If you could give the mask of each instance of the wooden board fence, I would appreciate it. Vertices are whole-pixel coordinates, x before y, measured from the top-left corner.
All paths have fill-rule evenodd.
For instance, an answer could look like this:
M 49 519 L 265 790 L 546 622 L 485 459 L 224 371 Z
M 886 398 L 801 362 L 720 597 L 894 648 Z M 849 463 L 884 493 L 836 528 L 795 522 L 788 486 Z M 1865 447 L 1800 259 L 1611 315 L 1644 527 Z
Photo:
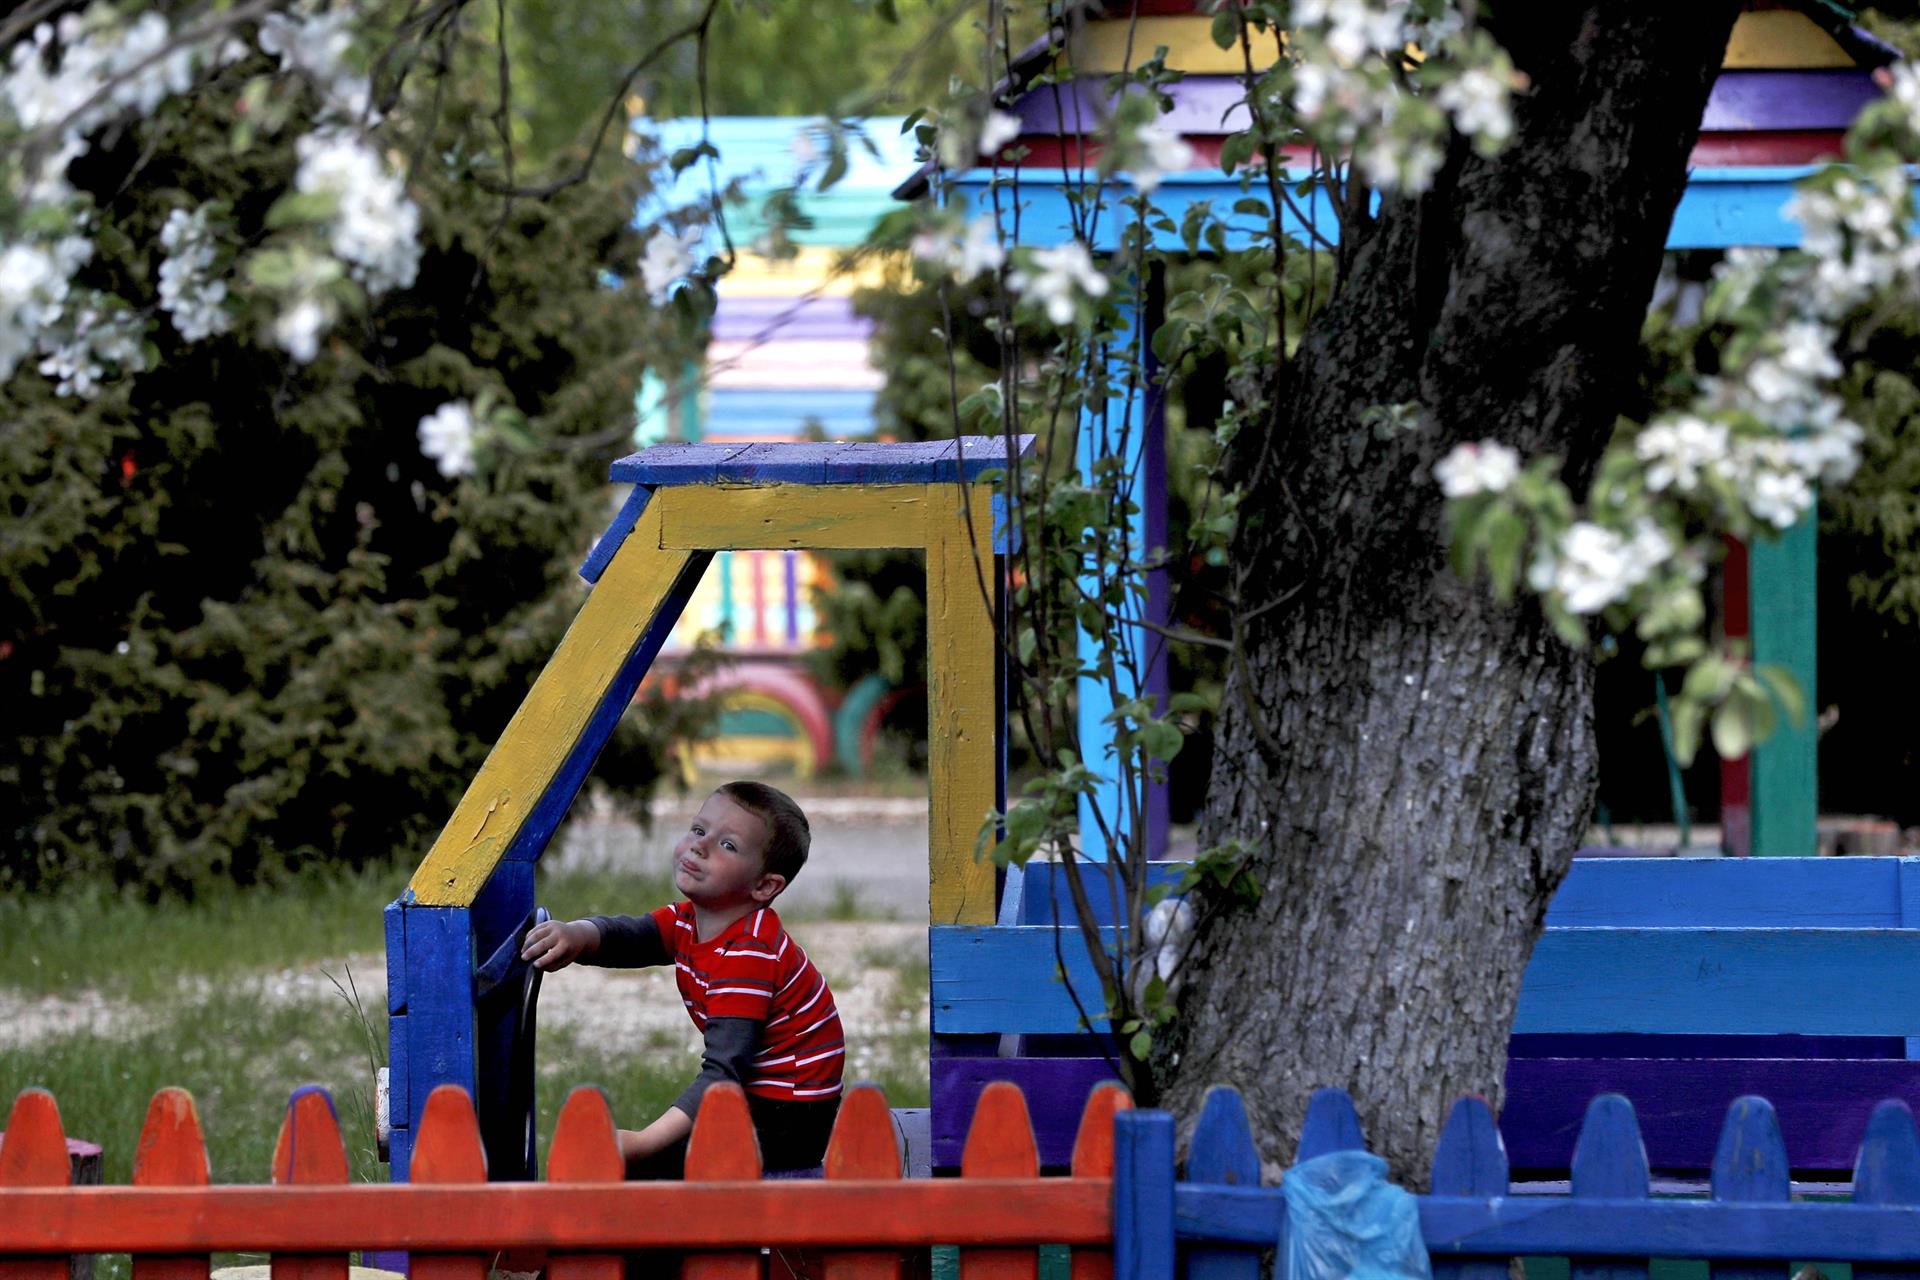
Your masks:
M 1726 1112 L 1713 1161 L 1710 1194 L 1705 1198 L 1653 1198 L 1645 1150 L 1632 1104 L 1616 1093 L 1592 1098 L 1574 1154 L 1569 1195 L 1509 1195 L 1508 1162 L 1491 1109 L 1480 1099 L 1460 1100 L 1449 1115 L 1432 1166 L 1431 1193 L 1417 1198 L 1420 1227 L 1436 1280 L 1503 1280 L 1511 1256 L 1570 1256 L 1576 1280 L 1645 1278 L 1652 1258 L 1710 1260 L 1716 1280 L 1787 1280 L 1790 1259 L 1855 1262 L 1855 1275 L 1920 1275 L 1920 1134 L 1905 1102 L 1888 1101 L 1876 1108 L 1855 1158 L 1851 1201 L 1792 1202 L 1786 1151 L 1772 1105 L 1760 1097 L 1739 1098 Z M 1279 1188 L 1250 1185 L 1252 1136 L 1236 1093 L 1220 1088 L 1209 1093 L 1195 1131 L 1184 1181 L 1175 1181 L 1172 1117 L 1149 1110 L 1115 1118 L 1115 1280 L 1159 1280 L 1180 1275 L 1205 1280 L 1259 1276 L 1259 1255 L 1282 1241 L 1287 1217 Z M 1366 1147 L 1353 1101 L 1339 1089 L 1316 1092 L 1298 1146 L 1298 1158 Z
M 1004 1084 L 984 1094 L 960 1179 L 911 1180 L 900 1177 L 900 1156 L 884 1095 L 870 1086 L 855 1087 L 844 1100 L 819 1181 L 763 1181 L 745 1096 L 736 1084 L 710 1089 L 695 1124 L 683 1183 L 625 1182 L 611 1113 L 598 1089 L 576 1088 L 561 1110 L 543 1182 L 488 1183 L 478 1124 L 466 1091 L 443 1085 L 428 1098 L 414 1145 L 411 1184 L 351 1184 L 337 1117 L 324 1089 L 304 1088 L 293 1096 L 275 1147 L 272 1185 L 213 1185 L 192 1097 L 174 1088 L 156 1094 L 140 1139 L 132 1186 L 71 1187 L 57 1104 L 43 1089 L 24 1090 L 14 1104 L 0 1156 L 0 1279 L 63 1280 L 71 1253 L 132 1253 L 136 1280 L 206 1280 L 210 1252 L 240 1250 L 272 1253 L 272 1280 L 345 1280 L 349 1250 L 408 1250 L 415 1280 L 484 1280 L 492 1258 L 506 1249 L 545 1250 L 550 1280 L 620 1280 L 625 1252 L 649 1247 L 686 1251 L 683 1274 L 703 1280 L 761 1280 L 764 1248 L 791 1252 L 819 1280 L 879 1280 L 904 1276 L 912 1254 L 938 1244 L 959 1245 L 962 1280 L 1009 1280 L 1036 1276 L 1039 1244 L 1071 1245 L 1073 1280 L 1111 1277 L 1113 1119 L 1132 1104 L 1118 1087 L 1100 1089 L 1087 1102 L 1071 1177 L 1040 1177 L 1029 1115 L 1019 1090 Z

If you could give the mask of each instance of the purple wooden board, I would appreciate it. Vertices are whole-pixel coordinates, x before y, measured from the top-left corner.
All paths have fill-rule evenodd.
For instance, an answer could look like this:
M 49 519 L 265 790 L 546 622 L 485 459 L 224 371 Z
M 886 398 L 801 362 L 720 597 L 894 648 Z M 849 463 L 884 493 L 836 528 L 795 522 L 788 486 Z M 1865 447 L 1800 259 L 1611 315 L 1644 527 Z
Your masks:
M 720 464 L 746 448 L 742 443 L 709 444 L 707 443 L 657 445 L 617 460 L 610 467 L 609 479 L 615 483 L 628 483 L 651 486 L 712 483 Z
M 943 1168 L 959 1166 L 976 1103 L 987 1083 L 1006 1079 L 1018 1085 L 1026 1096 L 1042 1166 L 1069 1165 L 1080 1119 L 1089 1093 L 1098 1084 L 1117 1077 L 1105 1058 L 1042 1059 L 987 1057 L 933 1057 L 930 1062 L 934 1165 Z
M 1710 1167 L 1728 1105 L 1741 1095 L 1756 1094 L 1774 1101 L 1792 1166 L 1801 1170 L 1850 1170 L 1875 1104 L 1892 1097 L 1920 1106 L 1920 1062 L 1885 1060 L 1655 1059 L 1514 1059 L 1508 1064 L 1506 1100 L 1499 1122 L 1513 1168 L 1560 1170 L 1568 1166 L 1589 1100 L 1604 1092 L 1621 1092 L 1635 1104 L 1651 1166 L 1665 1170 L 1703 1170 Z
M 853 312 L 851 299 L 840 297 L 797 299 L 791 297 L 749 298 L 721 296 L 710 324 L 710 336 L 716 341 L 864 339 L 872 334 L 874 322 Z
M 1726 71 L 1716 79 L 1701 125 L 1702 131 L 1742 131 L 1820 129 L 1846 129 L 1865 105 L 1881 96 L 1867 69 L 1831 71 Z
M 1880 96 L 1867 68 L 1829 71 L 1726 71 L 1716 79 L 1700 127 L 1706 131 L 1845 129 L 1865 104 Z M 1022 97 L 1016 107 L 1023 133 L 1042 135 L 1077 135 L 1098 133 L 1116 98 L 1107 88 L 1104 77 L 1090 77 L 1056 85 L 1043 86 Z M 1160 118 L 1165 127 L 1187 135 L 1218 135 L 1248 128 L 1244 88 L 1238 77 L 1191 75 L 1169 88 L 1174 108 Z M 1129 92 L 1145 92 L 1141 86 L 1129 86 Z

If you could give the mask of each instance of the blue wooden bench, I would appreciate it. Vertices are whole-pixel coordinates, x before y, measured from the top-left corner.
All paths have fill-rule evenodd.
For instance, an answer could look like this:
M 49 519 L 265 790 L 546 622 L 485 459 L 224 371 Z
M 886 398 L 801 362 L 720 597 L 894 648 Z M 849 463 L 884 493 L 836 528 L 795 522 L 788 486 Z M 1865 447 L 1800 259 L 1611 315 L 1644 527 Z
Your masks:
M 1725 1108 L 1737 1097 L 1754 1093 L 1773 1098 L 1794 1169 L 1813 1177 L 1842 1175 L 1851 1165 L 1875 1102 L 1896 1097 L 1919 1106 L 1920 1004 L 1920 859 L 1591 859 L 1579 859 L 1549 910 L 1547 930 L 1524 976 L 1500 1128 L 1516 1175 L 1554 1177 L 1569 1169 L 1587 1100 L 1601 1092 L 1622 1092 L 1638 1106 L 1653 1168 L 1694 1174 L 1710 1167 Z M 996 925 L 936 927 L 932 932 L 932 1105 L 936 1165 L 953 1163 L 975 1097 L 989 1079 L 1012 1079 L 1033 1099 L 1044 1164 L 1063 1164 L 1072 1139 L 1067 1127 L 1091 1085 L 1111 1075 L 1055 974 L 1054 919 L 1073 920 L 1059 866 L 1033 864 L 1010 872 Z M 1098 989 L 1076 930 L 1060 940 L 1076 989 L 1097 999 Z M 1179 869 L 1170 863 L 1155 873 L 1171 880 Z
M 1646 1276 L 1651 1259 L 1711 1259 L 1716 1277 L 1787 1277 L 1790 1259 L 1907 1266 L 1874 1274 L 1912 1274 L 1920 1258 L 1920 1142 L 1909 1106 L 1894 1100 L 1874 1108 L 1857 1151 L 1851 1203 L 1792 1202 L 1789 1164 L 1773 1107 L 1762 1097 L 1739 1098 L 1727 1110 L 1715 1140 L 1710 1198 L 1652 1198 L 1650 1170 L 1633 1106 L 1618 1094 L 1597 1096 L 1586 1109 L 1571 1168 L 1571 1194 L 1510 1196 L 1507 1155 L 1486 1104 L 1475 1098 L 1455 1104 L 1432 1165 L 1431 1193 L 1417 1197 L 1421 1233 L 1436 1280 L 1505 1280 L 1509 1257 L 1573 1257 L 1574 1275 L 1615 1280 Z M 1259 1163 L 1238 1095 L 1228 1088 L 1210 1091 L 1193 1135 L 1184 1182 L 1175 1180 L 1173 1117 L 1156 1111 L 1121 1112 L 1115 1119 L 1115 1280 L 1257 1280 L 1262 1251 L 1282 1242 L 1288 1224 L 1280 1189 L 1259 1187 Z M 1299 1159 L 1366 1147 L 1350 1098 L 1338 1090 L 1322 1090 L 1313 1097 L 1299 1143 Z

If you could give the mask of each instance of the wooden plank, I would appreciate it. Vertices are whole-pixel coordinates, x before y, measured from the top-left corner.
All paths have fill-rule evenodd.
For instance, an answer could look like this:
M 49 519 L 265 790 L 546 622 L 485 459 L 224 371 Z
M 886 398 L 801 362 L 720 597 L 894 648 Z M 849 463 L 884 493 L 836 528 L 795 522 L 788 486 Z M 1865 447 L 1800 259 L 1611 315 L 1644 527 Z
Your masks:
M 1844 49 L 1806 15 L 1787 8 L 1741 13 L 1736 20 L 1721 66 L 1728 70 L 1849 68 L 1857 65 Z
M 1012 1082 L 1028 1099 L 1042 1166 L 1056 1168 L 1069 1163 L 1077 1134 L 1072 1122 L 1092 1093 L 1103 1084 L 1116 1081 L 1115 1070 L 1109 1059 L 1092 1057 L 933 1057 L 928 1064 L 933 1117 L 933 1164 L 945 1168 L 958 1167 L 971 1117 L 980 1094 L 992 1081 Z
M 72 1171 L 57 1104 L 51 1093 L 39 1088 L 22 1089 L 13 1103 L 0 1146 L 0 1206 L 16 1198 L 18 1188 L 68 1188 Z M 6 1253 L 25 1252 L 16 1233 L 1 1228 L 0 1280 L 68 1280 L 70 1254 L 97 1250 L 62 1249 L 54 1251 L 60 1256 L 32 1258 L 8 1257 Z
M 624 1179 L 624 1164 L 618 1149 L 615 1126 L 603 1093 L 591 1086 L 576 1086 L 569 1094 L 558 1117 L 547 1163 L 547 1177 L 552 1184 L 581 1183 L 620 1184 Z M 563 1251 L 550 1254 L 547 1266 L 549 1280 L 622 1280 L 625 1262 L 619 1253 L 610 1252 Z
M 1862 857 L 1767 861 L 1721 858 L 1578 859 L 1549 906 L 1547 927 L 1636 927 L 1901 928 L 1899 885 L 1903 861 L 1920 867 L 1920 860 Z
M 590 584 L 596 584 L 632 530 L 650 498 L 651 490 L 645 486 L 635 485 L 625 499 L 606 530 L 598 537 L 578 572 L 580 577 Z
M 388 1077 L 389 1161 L 397 1171 L 405 1171 L 411 1150 L 411 1060 L 410 1045 L 411 1025 L 408 1015 L 389 1016 Z M 396 1173 L 396 1180 L 404 1181 L 404 1177 Z
M 613 483 L 626 483 L 646 487 L 713 483 L 720 464 L 747 447 L 743 442 L 656 445 L 611 463 L 609 477 Z
M 397 901 L 388 904 L 383 910 L 383 927 L 388 995 L 387 1009 L 391 1015 L 405 1013 L 407 988 L 406 981 L 404 917 L 405 905 Z
M 1211 39 L 1211 14 L 1191 14 L 1148 17 L 1096 19 L 1087 23 L 1072 38 L 1069 59 L 1064 65 L 1079 75 L 1106 75 L 1137 67 L 1153 55 L 1157 47 L 1167 46 L 1166 67 L 1196 75 L 1232 75 L 1245 71 L 1245 55 L 1238 44 L 1223 50 Z M 1272 35 L 1253 40 L 1252 51 L 1255 70 L 1264 70 L 1274 62 L 1279 51 Z
M 872 1085 L 858 1085 L 848 1091 L 842 1102 L 824 1160 L 824 1177 L 830 1181 L 861 1180 L 898 1180 L 901 1175 L 901 1154 L 884 1094 Z M 823 1280 L 901 1280 L 907 1273 L 908 1258 L 898 1251 L 864 1250 L 838 1250 L 825 1255 L 819 1262 Z
M 1916 1134 L 1913 1112 L 1903 1101 L 1888 1101 L 1875 1108 L 1855 1165 L 1853 1203 L 1858 1206 L 1897 1206 L 1910 1210 L 1920 1203 L 1920 1134 Z M 1856 1266 L 1856 1280 L 1888 1280 L 1915 1276 L 1920 1270 L 1910 1264 L 1920 1260 L 1920 1252 L 1914 1252 L 1901 1259 L 1908 1266 L 1883 1268 Z M 1859 1257 L 1851 1253 L 1820 1256 Z
M 657 494 L 654 505 L 662 511 L 660 547 L 684 550 L 903 548 L 925 547 L 931 490 L 925 485 L 864 486 L 779 484 L 762 487 L 666 489 Z
M 427 1100 L 415 1141 L 409 1180 L 416 1185 L 486 1183 L 487 1163 L 470 1095 L 456 1086 L 443 1085 L 435 1089 Z M 412 1280 L 487 1280 L 489 1257 L 485 1252 L 440 1253 L 415 1251 L 409 1263 Z
M 1294 1158 L 1297 1162 L 1340 1151 L 1368 1150 L 1363 1129 L 1350 1095 L 1338 1088 L 1319 1088 L 1311 1096 Z
M 1785 1149 L 1775 1112 L 1765 1098 L 1750 1096 L 1738 1098 L 1728 1110 L 1712 1166 L 1712 1193 L 1715 1201 L 1735 1203 L 1783 1203 L 1791 1201 L 1791 1177 Z M 1711 1269 L 1712 1280 L 1781 1280 L 1789 1273 L 1788 1259 L 1781 1258 L 1762 1263 L 1715 1263 Z
M 1002 569 L 993 552 L 989 487 L 976 485 L 969 494 L 956 486 L 932 491 L 924 527 L 926 539 L 930 822 L 929 836 L 930 918 L 935 924 L 986 923 L 995 917 L 994 867 L 989 859 L 976 855 L 985 822 L 994 809 L 1003 764 L 996 735 L 999 688 L 996 678 L 995 579 Z
M 1896 861 L 1899 907 L 1899 927 L 1920 928 L 1920 859 L 1900 859 Z M 1920 1060 L 1920 1037 L 1906 1037 L 1905 1042 L 1906 1058 Z M 1769 862 L 1761 865 L 1778 866 L 1800 865 L 1799 860 L 1791 862 Z
M 729 290 L 721 291 L 710 327 L 713 341 L 711 348 L 734 343 L 837 341 L 865 341 L 871 336 L 874 322 L 855 313 L 851 298 L 844 296 L 797 297 L 746 294 Z
M 1161 1280 L 1175 1275 L 1175 1233 L 1183 1224 L 1178 1210 L 1187 1188 L 1177 1187 L 1174 1176 L 1174 1117 L 1159 1110 L 1135 1110 L 1115 1117 L 1115 1164 L 1113 1182 L 1113 1236 L 1115 1280 Z M 1251 1244 L 1269 1248 L 1277 1237 L 1276 1228 Z
M 405 1088 L 395 1088 L 407 1105 L 407 1111 L 394 1110 L 395 1129 L 405 1128 L 409 1135 L 406 1149 L 409 1154 L 425 1103 L 435 1086 L 452 1083 L 473 1092 L 477 1087 L 476 1016 L 471 980 L 475 960 L 469 909 L 462 907 L 412 907 L 406 913 L 407 954 L 412 998 L 405 1028 L 407 1037 L 405 1054 L 391 1065 L 407 1069 Z M 408 1167 L 396 1146 L 392 1162 L 394 1179 L 406 1181 Z
M 1866 69 L 1860 68 L 1837 71 L 1723 71 L 1715 80 L 1700 126 L 1702 131 L 1845 130 L 1864 107 L 1882 95 Z
M 793 443 L 767 443 L 751 445 L 721 465 L 717 479 L 719 484 L 780 484 L 825 485 L 828 480 L 828 464 L 851 446 L 844 443 L 797 442 Z
M 724 1081 L 712 1085 L 701 1098 L 685 1160 L 685 1178 L 689 1184 L 704 1182 L 753 1182 L 761 1177 L 761 1158 L 744 1091 L 736 1082 Z M 757 1242 L 746 1250 L 688 1252 L 682 1263 L 681 1275 L 686 1280 L 761 1280 L 761 1261 Z
M 1777 539 L 1758 539 L 1749 548 L 1753 661 L 1785 667 L 1798 682 L 1808 708 L 1817 710 L 1817 513 L 1811 512 Z M 1796 726 L 1782 714 L 1771 735 L 1752 750 L 1751 851 L 1754 856 L 1812 856 L 1817 854 L 1817 782 L 1818 728 L 1812 711 Z
M 322 1251 L 389 1247 L 419 1251 L 515 1248 L 600 1251 L 689 1245 L 919 1248 L 947 1242 L 965 1246 L 1104 1245 L 1112 1238 L 1112 1184 L 1102 1178 L 957 1178 L 884 1182 L 799 1182 L 567 1185 L 528 1183 L 428 1187 L 363 1184 L 300 1187 L 136 1188 L 29 1188 L 0 1194 L 0 1237 L 16 1255 L 81 1252 Z M 1017 1216 L 1003 1212 L 1010 1202 L 1023 1207 Z
M 961 1162 L 962 1179 L 1038 1179 L 1038 1158 L 1024 1096 L 1011 1084 L 995 1083 L 984 1091 L 975 1114 Z M 960 1280 L 1038 1280 L 1038 1256 L 1033 1248 L 963 1248 L 960 1257 Z M 1031 1213 L 1029 1206 L 1012 1199 L 999 1210 L 1003 1216 L 1028 1220 L 1040 1238 L 1047 1238 L 1044 1221 Z
M 1119 98 L 1101 76 L 1083 76 L 1023 95 L 1012 109 L 1021 122 L 1022 135 L 1097 135 Z M 1182 134 L 1224 134 L 1247 129 L 1249 118 L 1245 105 L 1246 91 L 1241 78 L 1231 75 L 1191 75 L 1167 88 L 1173 100 L 1172 109 L 1158 115 L 1159 127 Z M 1146 93 L 1144 86 L 1128 85 L 1128 93 Z
M 1571 1185 L 1573 1198 L 1613 1202 L 1643 1200 L 1650 1196 L 1650 1174 L 1632 1104 L 1618 1094 L 1604 1094 L 1592 1100 L 1571 1162 Z M 1595 1263 L 1578 1245 L 1569 1245 L 1564 1251 L 1572 1255 L 1571 1280 L 1646 1280 L 1646 1261 Z
M 152 1097 L 137 1145 L 132 1171 L 133 1186 L 206 1186 L 211 1180 L 210 1164 L 193 1099 L 184 1089 L 163 1088 Z M 208 1253 L 174 1255 L 137 1255 L 131 1259 L 132 1280 L 209 1280 L 211 1260 Z
M 465 907 L 473 901 L 497 864 L 520 842 L 521 856 L 537 857 L 665 638 L 705 567 L 705 559 L 687 551 L 660 551 L 660 501 L 654 501 L 644 511 L 494 747 L 410 883 L 411 903 Z
M 1132 1096 L 1117 1082 L 1107 1082 L 1089 1096 L 1082 1115 L 1070 1165 L 1071 1177 L 1112 1180 L 1115 1169 L 1115 1118 L 1133 1109 Z M 1114 1269 L 1112 1249 L 1096 1246 L 1083 1246 L 1072 1250 L 1062 1280 L 1112 1280 Z M 1042 1266 L 1043 1272 L 1051 1260 L 1043 1249 Z
M 1491 1108 L 1480 1098 L 1466 1098 L 1454 1103 L 1442 1132 L 1433 1161 L 1431 1187 L 1435 1195 L 1483 1197 L 1504 1196 L 1509 1190 L 1509 1164 Z M 1435 1259 L 1431 1263 L 1434 1280 L 1506 1280 L 1509 1266 L 1505 1259 L 1486 1261 Z
M 1261 1179 L 1261 1162 L 1239 1092 L 1228 1086 L 1212 1086 L 1207 1092 L 1189 1144 L 1184 1176 L 1187 1182 L 1229 1186 L 1259 1187 Z M 1258 1280 L 1262 1250 L 1249 1248 L 1197 1246 L 1187 1253 L 1188 1280 Z
M 321 1086 L 309 1085 L 293 1091 L 276 1141 L 272 1164 L 272 1180 L 277 1188 L 338 1186 L 348 1182 L 349 1168 L 331 1095 Z M 347 1253 L 328 1250 L 283 1249 L 274 1251 L 270 1266 L 271 1280 L 347 1280 L 349 1269 Z
M 1600 1092 L 1618 1092 L 1633 1101 L 1640 1115 L 1650 1164 L 1663 1170 L 1703 1170 L 1710 1167 L 1717 1139 L 1717 1119 L 1741 1095 L 1755 1094 L 1777 1099 L 1778 1120 L 1793 1169 L 1843 1171 L 1850 1169 L 1876 1102 L 1896 1097 L 1920 1106 L 1920 1063 L 1897 1060 L 1750 1059 L 1589 1059 L 1515 1058 L 1509 1060 L 1501 1128 L 1514 1167 L 1549 1171 L 1568 1167 L 1585 1102 Z

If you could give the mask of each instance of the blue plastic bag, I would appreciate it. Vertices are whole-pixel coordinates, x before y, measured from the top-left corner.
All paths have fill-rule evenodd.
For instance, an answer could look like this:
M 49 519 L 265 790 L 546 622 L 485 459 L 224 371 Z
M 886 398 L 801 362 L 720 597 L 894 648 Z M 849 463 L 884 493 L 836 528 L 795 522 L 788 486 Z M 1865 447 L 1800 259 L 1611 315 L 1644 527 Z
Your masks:
M 1431 1280 L 1430 1264 L 1420 1231 L 1416 1198 L 1387 1179 L 1385 1161 L 1364 1151 L 1338 1151 L 1303 1161 L 1285 1172 L 1281 1188 L 1289 1212 L 1283 1248 L 1286 1280 Z

